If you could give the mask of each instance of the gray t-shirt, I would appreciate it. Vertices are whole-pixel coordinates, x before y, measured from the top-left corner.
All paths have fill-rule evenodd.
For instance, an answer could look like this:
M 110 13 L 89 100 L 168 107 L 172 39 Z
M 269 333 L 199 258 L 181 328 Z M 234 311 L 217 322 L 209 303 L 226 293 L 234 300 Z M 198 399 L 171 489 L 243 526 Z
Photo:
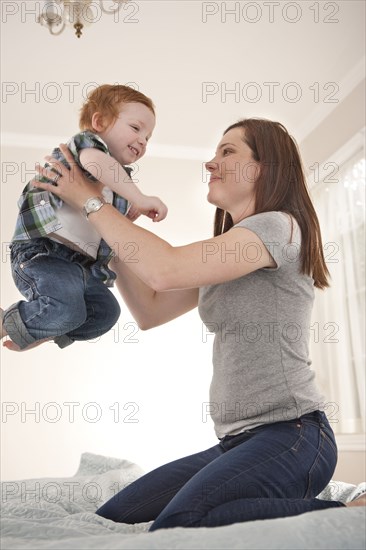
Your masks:
M 228 282 L 201 288 L 199 298 L 199 314 L 208 331 L 215 333 L 213 347 L 213 374 L 210 390 L 210 400 L 206 407 L 213 419 L 217 436 L 234 435 L 263 424 L 289 420 L 318 409 L 324 410 L 323 397 L 318 391 L 314 381 L 315 373 L 310 369 L 309 344 L 311 313 L 314 297 L 313 278 L 300 273 L 300 257 L 301 235 L 297 222 L 288 215 L 281 212 L 270 212 L 254 215 L 238 223 L 235 227 L 244 227 L 255 233 L 262 241 L 277 264 L 277 268 L 265 268 Z M 246 248 L 248 258 L 255 258 L 255 245 Z

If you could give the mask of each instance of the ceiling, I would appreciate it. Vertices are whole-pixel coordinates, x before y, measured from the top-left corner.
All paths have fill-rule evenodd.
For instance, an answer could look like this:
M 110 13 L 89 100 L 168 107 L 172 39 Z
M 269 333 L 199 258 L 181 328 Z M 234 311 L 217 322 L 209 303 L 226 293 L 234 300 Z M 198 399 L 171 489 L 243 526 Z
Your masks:
M 295 2 L 280 1 L 202 2 L 198 0 L 137 0 L 125 5 L 118 16 L 102 14 L 93 0 L 97 22 L 84 29 L 84 34 L 79 40 L 69 28 L 59 36 L 52 36 L 34 20 L 45 3 L 31 0 L 2 2 L 2 128 L 4 145 L 27 145 L 31 135 L 33 145 L 42 147 L 76 132 L 78 111 L 84 96 L 97 83 L 131 83 L 154 100 L 157 110 L 157 125 L 150 149 L 150 155 L 180 158 L 200 158 L 213 149 L 223 130 L 231 123 L 242 117 L 257 116 L 281 120 L 301 143 L 316 124 L 329 114 L 357 82 L 364 78 L 364 19 L 365 3 L 361 1 L 316 2 L 303 0 Z M 106 8 L 114 3 L 106 1 Z
M 211 158 L 222 133 L 227 126 L 243 117 L 265 117 L 282 122 L 300 143 L 307 171 L 323 162 L 365 124 L 363 92 L 356 94 L 365 78 L 364 38 L 365 2 L 356 0 L 324 1 L 257 1 L 143 0 L 130 1 L 116 17 L 98 12 L 99 1 L 93 0 L 96 22 L 85 29 L 80 40 L 68 28 L 59 36 L 53 36 L 35 21 L 44 8 L 44 2 L 29 0 L 2 0 L 1 46 L 2 88 L 1 118 L 3 175 L 1 193 L 2 232 L 4 241 L 11 238 L 17 210 L 16 204 L 22 188 L 33 175 L 35 162 L 43 162 L 44 155 L 78 131 L 78 112 L 87 91 L 102 83 L 129 83 L 152 98 L 156 106 L 157 124 L 146 154 L 134 171 L 134 180 L 145 193 L 160 196 L 169 207 L 169 215 L 163 224 L 154 224 L 154 232 L 176 244 L 210 236 L 214 209 L 206 200 L 208 179 L 203 163 Z M 151 228 L 150 220 L 140 217 L 139 224 Z M 107 8 L 114 2 L 104 0 Z

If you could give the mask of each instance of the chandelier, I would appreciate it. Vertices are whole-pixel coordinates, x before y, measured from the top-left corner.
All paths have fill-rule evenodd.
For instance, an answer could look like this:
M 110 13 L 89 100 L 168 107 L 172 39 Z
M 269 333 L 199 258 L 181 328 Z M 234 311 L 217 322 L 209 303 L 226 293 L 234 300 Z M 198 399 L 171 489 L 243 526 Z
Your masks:
M 124 3 L 128 2 L 128 0 L 116 0 L 108 1 L 109 8 L 106 7 L 103 0 L 46 0 L 41 14 L 38 18 L 38 23 L 48 28 L 49 32 L 53 35 L 58 35 L 62 33 L 66 26 L 73 27 L 78 38 L 82 35 L 82 30 L 87 26 L 99 20 L 102 14 L 117 14 Z

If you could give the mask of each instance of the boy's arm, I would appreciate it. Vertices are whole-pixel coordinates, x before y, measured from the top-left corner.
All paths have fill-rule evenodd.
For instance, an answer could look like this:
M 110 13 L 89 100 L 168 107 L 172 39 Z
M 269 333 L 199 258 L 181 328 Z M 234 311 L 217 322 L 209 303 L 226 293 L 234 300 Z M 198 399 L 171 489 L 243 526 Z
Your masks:
M 84 148 L 80 153 L 79 157 L 81 165 L 99 181 L 127 200 L 132 203 L 139 203 L 142 199 L 143 195 L 136 185 L 132 181 L 129 175 L 119 163 L 111 156 L 95 148 Z
M 149 217 L 154 221 L 161 221 L 167 216 L 167 206 L 157 197 L 145 196 L 132 181 L 130 177 L 124 169 L 114 158 L 103 152 L 94 148 L 84 148 L 80 153 L 79 158 L 81 165 L 98 180 L 134 205 L 137 210 L 136 215 L 132 218 L 134 219 L 141 213 Z

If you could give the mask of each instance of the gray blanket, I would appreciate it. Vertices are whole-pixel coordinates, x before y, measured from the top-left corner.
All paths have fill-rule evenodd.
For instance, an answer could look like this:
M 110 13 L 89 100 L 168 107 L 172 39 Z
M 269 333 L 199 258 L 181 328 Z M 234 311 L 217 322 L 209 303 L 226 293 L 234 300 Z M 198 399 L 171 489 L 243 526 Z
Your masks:
M 84 453 L 81 458 L 79 469 L 72 478 L 49 478 L 3 482 L 1 487 L 2 497 L 2 533 L 1 550 L 14 549 L 173 549 L 191 549 L 208 548 L 217 549 L 316 549 L 365 549 L 365 527 L 366 523 L 365 508 L 361 507 L 332 509 L 308 513 L 293 517 L 249 522 L 214 528 L 177 528 L 148 533 L 149 523 L 131 525 L 115 523 L 95 515 L 95 510 L 118 491 L 144 473 L 137 465 L 125 460 Z M 318 498 L 347 501 L 366 489 L 365 483 L 358 486 L 332 481 Z

